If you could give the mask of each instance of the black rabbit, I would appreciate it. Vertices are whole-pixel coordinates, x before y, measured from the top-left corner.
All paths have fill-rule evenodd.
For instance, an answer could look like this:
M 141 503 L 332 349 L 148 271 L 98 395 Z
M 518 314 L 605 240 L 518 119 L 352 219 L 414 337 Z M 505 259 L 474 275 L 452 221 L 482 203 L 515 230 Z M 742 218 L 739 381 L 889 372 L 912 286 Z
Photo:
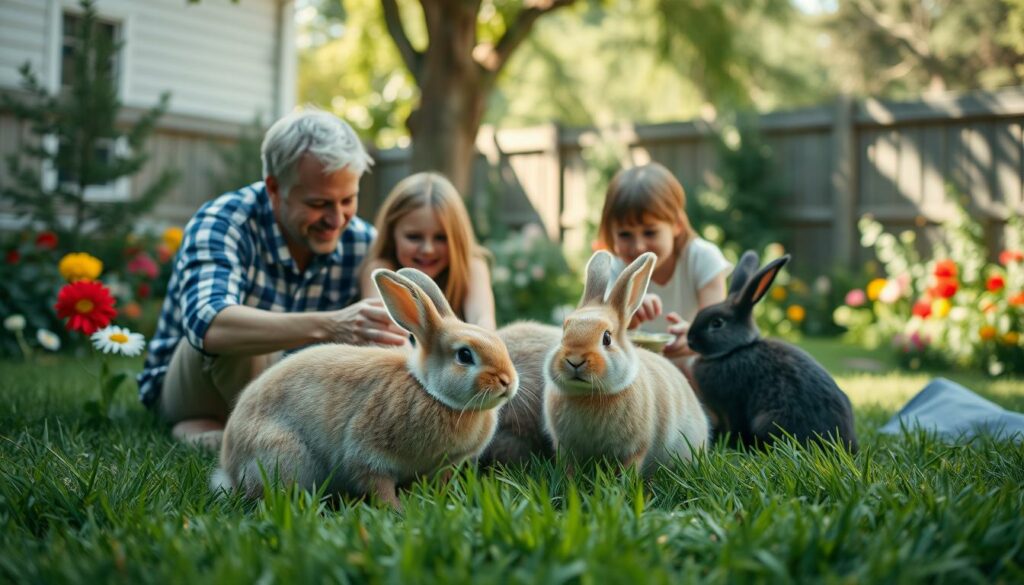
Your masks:
M 712 418 L 718 420 L 716 435 L 729 434 L 731 444 L 741 443 L 747 446 L 765 446 L 786 432 L 802 442 L 836 439 L 855 453 L 858 447 L 854 429 L 852 406 L 848 398 L 825 369 L 802 349 L 782 341 L 762 338 L 753 318 L 753 307 L 766 294 L 779 271 L 790 259 L 787 255 L 773 261 L 758 271 L 759 259 L 754 251 L 746 251 L 736 267 L 725 302 L 703 308 L 695 317 L 687 336 L 689 346 L 699 355 L 691 370 L 699 395 Z

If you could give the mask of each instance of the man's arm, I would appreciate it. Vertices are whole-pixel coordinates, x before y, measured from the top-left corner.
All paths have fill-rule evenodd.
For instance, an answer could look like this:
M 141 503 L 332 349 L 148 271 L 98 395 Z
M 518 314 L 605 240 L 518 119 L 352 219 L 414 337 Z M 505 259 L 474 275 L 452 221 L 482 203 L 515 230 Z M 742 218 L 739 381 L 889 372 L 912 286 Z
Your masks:
M 388 345 L 403 345 L 407 335 L 393 323 L 378 299 L 360 301 L 339 311 L 296 313 L 279 313 L 241 305 L 227 306 L 217 314 L 207 331 L 204 340 L 204 349 L 211 354 L 259 354 L 290 349 L 313 343 L 328 342 L 359 344 L 377 343 Z

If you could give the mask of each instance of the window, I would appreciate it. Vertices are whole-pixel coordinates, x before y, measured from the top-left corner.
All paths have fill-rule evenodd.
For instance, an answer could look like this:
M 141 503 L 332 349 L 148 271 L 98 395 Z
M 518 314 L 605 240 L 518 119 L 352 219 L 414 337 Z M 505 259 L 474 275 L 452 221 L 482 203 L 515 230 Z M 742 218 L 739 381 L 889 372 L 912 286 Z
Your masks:
M 83 43 L 81 26 L 82 22 L 82 16 L 74 13 L 65 13 L 62 20 L 60 82 L 62 88 L 66 88 L 73 83 L 75 74 L 75 58 L 78 54 Z M 116 85 L 119 77 L 119 53 L 116 49 L 116 45 L 120 40 L 120 27 L 114 22 L 102 20 L 98 20 L 96 24 L 96 41 L 114 49 L 108 62 L 101 64 L 92 64 L 92 66 L 103 66 Z

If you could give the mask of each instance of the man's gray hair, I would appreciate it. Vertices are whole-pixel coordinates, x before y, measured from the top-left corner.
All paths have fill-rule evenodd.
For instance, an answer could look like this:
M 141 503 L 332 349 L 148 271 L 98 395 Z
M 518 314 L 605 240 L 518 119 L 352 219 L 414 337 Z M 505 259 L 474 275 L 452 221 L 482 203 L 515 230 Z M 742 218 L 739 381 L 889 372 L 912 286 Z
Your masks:
M 278 180 L 282 196 L 286 196 L 297 179 L 297 165 L 303 154 L 308 153 L 315 157 L 324 167 L 325 173 L 331 173 L 345 168 L 357 175 L 361 175 L 373 164 L 373 160 L 366 151 L 352 127 L 331 113 L 311 108 L 307 108 L 287 115 L 275 122 L 266 133 L 261 148 L 261 155 L 264 177 L 273 176 Z

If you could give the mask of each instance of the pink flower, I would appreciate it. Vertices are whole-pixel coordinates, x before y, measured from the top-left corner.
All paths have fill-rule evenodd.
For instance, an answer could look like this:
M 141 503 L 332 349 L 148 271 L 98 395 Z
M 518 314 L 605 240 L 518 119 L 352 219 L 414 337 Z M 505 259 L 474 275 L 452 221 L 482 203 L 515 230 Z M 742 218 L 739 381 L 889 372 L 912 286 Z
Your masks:
M 867 299 L 865 292 L 861 289 L 855 289 L 848 292 L 845 298 L 845 303 L 851 307 L 859 307 L 864 305 Z
M 911 292 L 911 277 L 909 273 L 904 272 L 895 277 L 895 280 L 899 287 L 900 296 L 908 296 Z
M 128 261 L 127 270 L 130 274 L 141 274 L 151 279 L 156 278 L 159 272 L 158 266 L 150 256 L 146 252 L 141 252 Z

